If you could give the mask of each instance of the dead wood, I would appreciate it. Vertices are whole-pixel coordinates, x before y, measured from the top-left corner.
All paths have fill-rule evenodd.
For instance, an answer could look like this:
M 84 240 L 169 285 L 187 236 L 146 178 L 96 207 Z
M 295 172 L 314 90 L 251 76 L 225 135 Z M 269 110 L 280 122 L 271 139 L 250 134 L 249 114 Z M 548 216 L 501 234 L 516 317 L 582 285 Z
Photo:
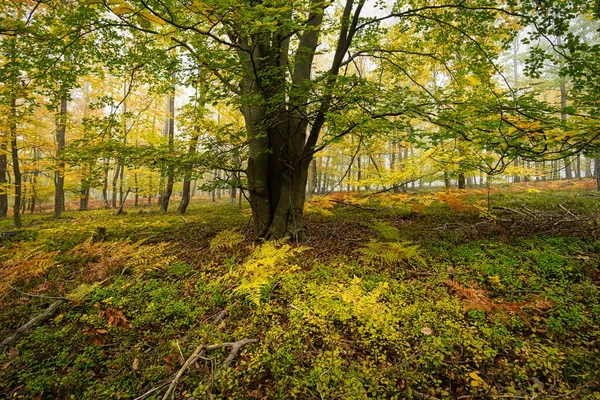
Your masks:
M 217 370 L 213 373 L 213 379 L 218 377 L 223 369 L 228 368 L 239 352 L 242 347 L 250 343 L 256 342 L 258 339 L 246 339 L 248 338 L 234 342 L 230 342 L 211 345 L 209 346 L 201 345 L 196 348 L 192 354 L 185 362 L 181 368 L 177 373 L 171 382 L 165 394 L 162 399 L 167 400 L 169 396 L 176 386 L 178 382 L 188 368 L 201 358 L 205 353 L 211 351 L 225 347 L 231 347 L 229 354 L 225 360 Z M 152 388 L 152 392 L 156 390 Z
M 48 307 L 43 313 L 38 315 L 30 320 L 25 324 L 19 328 L 11 335 L 5 338 L 0 344 L 0 349 L 5 349 L 11 346 L 30 329 L 37 326 L 52 317 L 56 313 L 59 308 L 66 300 L 57 300 Z

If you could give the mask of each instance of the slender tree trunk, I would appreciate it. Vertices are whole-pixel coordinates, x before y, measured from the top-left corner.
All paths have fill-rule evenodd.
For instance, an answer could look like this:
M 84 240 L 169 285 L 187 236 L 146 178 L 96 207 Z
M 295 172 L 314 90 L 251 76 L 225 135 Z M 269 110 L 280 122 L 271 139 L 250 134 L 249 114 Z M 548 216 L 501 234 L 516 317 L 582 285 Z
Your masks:
M 8 161 L 7 158 L 7 148 L 4 137 L 0 137 L 0 219 L 6 218 L 8 210 L 8 195 L 7 172 Z
M 581 170 L 581 156 L 582 155 L 578 154 L 576 160 L 576 169 L 575 173 L 577 178 L 581 178 L 582 177 Z
M 13 219 L 16 227 L 21 227 L 22 225 L 20 210 L 21 210 L 21 205 L 22 197 L 21 199 L 22 187 L 22 178 L 18 154 L 17 139 L 17 123 L 16 112 L 17 108 L 16 103 L 16 98 L 12 97 L 11 102 L 9 124 L 11 153 L 14 181 L 14 200 L 13 213 L 14 211 Z
M 135 194 L 135 199 L 134 206 L 137 207 L 139 206 L 139 190 L 138 179 L 138 175 L 136 172 L 134 175 Z
M 444 171 L 444 181 L 445 189 L 450 189 L 451 185 L 451 184 L 448 171 Z
M 318 177 L 317 162 L 316 158 L 311 161 L 311 178 L 309 190 L 309 197 L 313 196 L 316 192 L 318 189 Z
M 597 185 L 597 190 L 600 190 L 600 155 L 596 155 L 594 159 L 594 174 L 596 179 Z
M 90 189 L 89 184 L 86 179 L 82 179 L 81 182 L 80 198 L 80 202 L 79 211 L 84 211 L 88 210 L 89 202 Z
M 181 201 L 178 208 L 178 214 L 183 215 L 185 214 L 190 201 L 191 183 L 191 168 L 188 168 L 186 173 L 184 177 Z M 199 126 L 194 126 L 194 133 L 191 139 L 190 144 L 188 150 L 188 154 L 191 159 L 195 155 L 199 140 L 200 130 Z M 234 196 L 235 199 L 235 192 L 232 192 Z M 232 188 L 233 191 L 236 188 Z
M 458 189 L 465 189 L 466 183 L 465 177 L 464 173 L 460 172 L 459 171 L 458 178 Z
M 175 95 L 174 90 L 168 100 L 169 117 L 167 122 L 168 132 L 167 131 L 168 139 L 168 145 L 170 150 L 173 151 L 174 147 L 175 107 Z M 168 209 L 169 204 L 173 189 L 174 181 L 174 169 L 172 165 L 169 165 L 167 171 L 167 182 L 163 197 L 160 209 L 160 213 L 166 213 Z
M 103 204 L 105 209 L 109 209 L 108 190 L 108 184 L 109 164 L 110 160 L 106 159 L 104 163 L 103 184 L 102 192 L 102 196 Z
M 117 164 L 116 164 L 114 173 L 112 181 L 112 200 L 111 204 L 112 208 L 117 208 L 118 185 L 118 181 L 120 174 L 120 167 L 121 169 L 120 161 L 121 160 L 117 159 Z
M 56 135 L 57 147 L 56 156 L 57 162 L 54 180 L 55 182 L 54 217 L 59 218 L 64 210 L 65 207 L 64 182 L 65 164 L 61 159 L 65 146 L 66 125 L 67 111 L 67 98 L 61 98 L 60 100 L 59 111 L 56 120 Z

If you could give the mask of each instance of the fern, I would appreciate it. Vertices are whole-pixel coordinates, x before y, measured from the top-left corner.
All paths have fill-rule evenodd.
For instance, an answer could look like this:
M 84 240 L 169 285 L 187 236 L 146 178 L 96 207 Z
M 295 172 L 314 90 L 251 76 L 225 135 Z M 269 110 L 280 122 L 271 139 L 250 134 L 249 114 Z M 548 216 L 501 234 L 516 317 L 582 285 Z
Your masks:
M 218 233 L 210 242 L 210 248 L 211 252 L 218 249 L 223 248 L 228 248 L 233 249 L 233 247 L 242 242 L 245 238 L 245 236 L 234 229 L 228 229 Z
M 289 257 L 309 249 L 302 246 L 293 248 L 287 244 L 280 244 L 276 242 L 267 242 L 259 246 L 255 247 L 253 251 L 242 266 L 242 283 L 235 290 L 238 292 L 247 294 L 252 302 L 259 305 L 262 291 L 268 287 L 273 279 L 279 276 L 292 271 L 297 267 L 289 263 Z
M 371 224 L 364 224 L 376 230 L 384 241 L 389 241 L 396 242 L 400 241 L 400 230 L 383 221 L 373 220 Z
M 408 242 L 398 242 L 394 243 L 390 242 L 382 242 L 372 239 L 367 245 L 359 250 L 362 254 L 362 259 L 370 264 L 379 263 L 383 266 L 393 266 L 402 262 L 406 262 L 413 259 L 425 264 L 425 261 L 420 254 L 420 250 L 418 245 L 411 244 Z
M 82 301 L 86 297 L 98 288 L 102 284 L 99 282 L 91 284 L 87 284 L 83 283 L 78 286 L 66 296 L 69 299 L 76 304 Z
M 47 270 L 56 265 L 56 258 L 59 251 L 51 252 L 45 251 L 42 246 L 32 248 L 16 247 L 11 254 L 11 258 L 5 261 L 0 262 L 0 301 L 7 295 L 9 286 L 16 282 L 28 282 L 29 280 L 43 275 Z

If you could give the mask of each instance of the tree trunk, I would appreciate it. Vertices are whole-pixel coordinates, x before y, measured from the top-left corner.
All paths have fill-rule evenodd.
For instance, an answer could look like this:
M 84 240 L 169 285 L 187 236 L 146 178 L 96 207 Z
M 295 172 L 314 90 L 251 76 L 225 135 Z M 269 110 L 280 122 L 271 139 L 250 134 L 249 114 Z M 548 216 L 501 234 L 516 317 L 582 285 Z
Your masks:
M 138 175 L 136 172 L 134 175 L 135 194 L 134 206 L 137 207 L 139 206 L 139 190 L 138 179 Z
M 451 188 L 451 184 L 448 171 L 444 171 L 444 181 L 445 189 L 449 189 Z
M 459 171 L 458 178 L 458 189 L 465 189 L 466 183 L 465 177 L 464 173 L 460 172 Z
M 600 190 L 600 155 L 596 155 L 594 159 L 594 173 L 597 184 L 597 190 Z
M 60 100 L 59 111 L 56 120 L 56 138 L 57 144 L 56 159 L 57 161 L 54 180 L 55 184 L 54 214 L 54 218 L 59 218 L 65 207 L 64 182 L 65 164 L 61 159 L 65 146 L 66 123 L 67 113 L 67 98 L 61 98 Z
M 84 211 L 88 210 L 89 200 L 90 190 L 89 183 L 84 179 L 82 179 L 81 184 L 80 196 L 80 200 L 79 211 Z
M 175 94 L 174 92 L 169 96 L 168 103 L 169 116 L 168 118 L 167 125 L 168 145 L 170 150 L 173 151 L 174 147 L 174 132 L 175 122 L 174 118 L 175 114 Z M 169 204 L 173 189 L 174 181 L 174 167 L 170 164 L 167 169 L 167 182 L 165 190 L 162 199 L 160 210 L 161 213 L 166 213 L 168 209 Z
M 14 211 L 13 219 L 16 227 L 22 227 L 21 215 L 20 212 L 21 208 L 22 178 L 21 174 L 18 154 L 17 139 L 16 98 L 12 97 L 11 102 L 9 122 L 10 141 L 14 182 L 14 200 L 13 213 Z
M 8 195 L 7 172 L 8 161 L 7 158 L 7 148 L 3 137 L 0 141 L 0 219 L 6 218 L 8 210 Z
M 520 175 L 516 174 L 513 177 L 513 181 L 514 183 L 518 183 L 521 182 L 521 178 Z M 520 165 L 520 160 L 518 156 L 514 158 L 514 165 L 515 167 L 519 167 Z
M 309 190 L 309 196 L 311 196 L 315 194 L 318 189 L 318 175 L 317 162 L 314 158 L 311 162 L 311 182 Z
M 120 174 L 120 170 L 121 166 L 120 164 L 120 160 L 117 159 L 117 164 L 116 164 L 114 173 L 112 181 L 112 200 L 111 204 L 112 208 L 117 208 L 118 185 L 118 181 Z
M 104 163 L 103 185 L 102 192 L 102 196 L 103 204 L 105 209 L 109 209 L 108 192 L 108 183 L 109 163 L 110 159 L 106 159 Z
M 178 208 L 178 214 L 183 215 L 185 214 L 190 201 L 191 183 L 191 168 L 188 168 L 184 177 L 182 195 L 181 201 Z M 190 144 L 188 150 L 188 154 L 191 158 L 195 155 L 198 143 L 200 132 L 199 126 L 194 126 L 194 133 L 191 139 Z M 234 195 L 235 198 L 235 192 Z

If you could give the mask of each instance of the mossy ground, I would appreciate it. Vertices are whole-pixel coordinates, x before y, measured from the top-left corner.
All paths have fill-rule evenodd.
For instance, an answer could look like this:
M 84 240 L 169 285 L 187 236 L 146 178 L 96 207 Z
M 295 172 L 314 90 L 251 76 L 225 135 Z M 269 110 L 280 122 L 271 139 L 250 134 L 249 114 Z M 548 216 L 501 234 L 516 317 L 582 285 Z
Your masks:
M 600 344 L 599 197 L 589 188 L 592 182 L 527 184 L 495 189 L 376 196 L 344 195 L 314 199 L 307 208 L 308 249 L 289 258 L 290 269 L 270 277 L 269 284 L 260 286 L 258 303 L 240 289 L 244 262 L 254 247 L 247 209 L 240 210 L 234 205 L 195 200 L 184 220 L 173 213 L 162 215 L 129 209 L 128 215 L 112 216 L 110 211 L 68 212 L 58 221 L 47 215 L 26 217 L 24 234 L 0 245 L 1 273 L 23 292 L 63 297 L 83 283 L 92 284 L 99 275 L 101 283 L 82 300 L 66 303 L 55 317 L 24 336 L 13 349 L 0 355 L 0 398 L 47 399 L 132 399 L 165 382 L 200 343 L 206 345 L 252 338 L 259 340 L 244 347 L 232 366 L 211 379 L 227 355 L 227 348 L 209 353 L 181 379 L 173 398 L 295 399 L 488 398 L 600 398 Z M 53 300 L 26 297 L 8 288 L 0 296 L 0 340 L 49 305 Z M 367 256 L 359 250 L 372 241 L 419 245 L 419 258 L 400 258 L 393 262 Z M 242 242 L 210 251 L 210 242 L 220 231 L 233 228 L 246 237 Z M 99 226 L 107 227 L 107 246 L 90 251 L 84 244 Z M 122 243 L 150 248 L 166 243 L 158 255 L 144 257 Z M 53 254 L 51 261 L 32 262 L 31 251 Z M 109 321 L 106 310 L 123 317 Z M 88 250 L 86 254 L 71 251 L 78 246 Z M 21 272 L 23 265 L 40 270 Z M 225 309 L 223 321 L 213 321 Z M 158 390 L 147 398 L 162 398 Z M 9 230 L 8 220 L 0 228 Z

